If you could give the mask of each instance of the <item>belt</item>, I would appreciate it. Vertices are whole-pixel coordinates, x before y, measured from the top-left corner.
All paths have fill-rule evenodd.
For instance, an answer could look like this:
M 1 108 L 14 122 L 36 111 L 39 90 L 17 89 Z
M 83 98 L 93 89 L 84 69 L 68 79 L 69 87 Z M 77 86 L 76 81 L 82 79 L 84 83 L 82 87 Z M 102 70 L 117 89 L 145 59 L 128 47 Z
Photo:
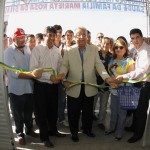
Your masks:
M 142 81 L 142 82 L 135 83 L 134 86 L 137 87 L 150 86 L 150 82 L 146 81 Z
M 34 82 L 39 84 L 46 85 L 53 85 L 53 84 L 45 82 L 42 82 L 38 80 L 35 80 Z

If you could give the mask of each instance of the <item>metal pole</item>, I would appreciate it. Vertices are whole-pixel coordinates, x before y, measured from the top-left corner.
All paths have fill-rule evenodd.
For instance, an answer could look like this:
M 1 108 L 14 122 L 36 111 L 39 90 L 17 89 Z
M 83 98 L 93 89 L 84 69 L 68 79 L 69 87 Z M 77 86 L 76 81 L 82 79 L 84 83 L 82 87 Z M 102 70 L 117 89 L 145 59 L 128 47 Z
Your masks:
M 1 104 L 0 114 L 3 114 L 1 115 L 0 116 L 0 123 L 1 121 L 0 128 L 0 149 L 3 150 L 5 149 L 10 150 L 14 150 L 16 149 L 16 145 L 14 141 L 14 137 L 12 129 L 12 125 L 11 123 L 9 111 L 8 106 L 7 95 L 5 86 L 4 82 L 3 77 L 4 72 L 2 68 L 0 66 L 0 106 Z M 3 44 L 4 26 L 4 16 L 5 0 L 0 0 L 0 61 L 3 61 Z
M 149 25 L 148 23 L 149 31 L 148 37 L 150 37 L 150 4 L 149 0 L 147 0 L 148 2 L 148 21 Z
M 149 23 L 148 19 L 149 21 L 148 10 L 148 0 L 145 1 L 146 5 L 145 4 L 146 8 L 146 16 L 147 28 L 147 36 L 148 38 L 149 30 Z

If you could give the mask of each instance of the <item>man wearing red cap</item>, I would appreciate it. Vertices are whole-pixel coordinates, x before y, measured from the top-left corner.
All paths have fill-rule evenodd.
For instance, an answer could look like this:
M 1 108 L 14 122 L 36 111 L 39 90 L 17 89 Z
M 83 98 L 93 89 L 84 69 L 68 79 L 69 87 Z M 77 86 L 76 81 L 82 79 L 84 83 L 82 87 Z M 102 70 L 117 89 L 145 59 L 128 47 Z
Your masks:
M 33 103 L 32 94 L 33 90 L 31 77 L 32 78 L 37 78 L 41 77 L 43 71 L 42 69 L 39 69 L 35 70 L 31 71 L 33 72 L 26 73 L 22 72 L 20 73 L 7 70 L 8 80 L 8 91 L 10 98 L 10 102 L 12 110 L 16 128 L 16 133 L 20 144 L 24 145 L 26 144 L 25 137 L 23 130 L 24 125 L 25 123 L 26 130 L 26 134 L 33 137 L 38 137 L 38 134 L 35 133 L 32 128 L 32 121 Z M 26 35 L 23 29 L 19 28 L 17 28 L 14 33 L 13 38 L 13 44 L 9 46 L 7 50 L 4 53 L 4 62 L 9 66 L 25 70 L 29 70 L 29 66 L 30 56 L 31 53 L 29 48 L 25 45 L 25 37 Z

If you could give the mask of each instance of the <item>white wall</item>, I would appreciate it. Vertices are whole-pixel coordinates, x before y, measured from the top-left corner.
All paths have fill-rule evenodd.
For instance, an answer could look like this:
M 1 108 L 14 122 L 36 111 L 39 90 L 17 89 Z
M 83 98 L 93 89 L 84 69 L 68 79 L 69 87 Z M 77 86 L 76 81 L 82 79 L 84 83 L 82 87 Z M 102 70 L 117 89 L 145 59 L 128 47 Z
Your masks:
M 92 34 L 92 41 L 94 42 L 96 38 L 96 34 L 99 32 L 103 32 L 105 36 L 111 37 L 115 39 L 117 37 L 121 35 L 125 36 L 129 41 L 129 31 L 133 28 L 140 28 L 142 31 L 144 36 L 147 36 L 147 19 L 146 14 L 142 13 L 117 12 L 109 11 L 102 11 L 98 10 L 93 11 L 87 10 L 89 11 L 75 11 L 71 10 L 73 11 L 54 11 L 44 12 L 20 13 L 16 13 L 9 16 L 8 21 L 8 27 L 7 32 L 8 36 L 11 36 L 13 32 L 16 27 L 20 27 L 24 29 L 26 33 L 30 33 L 34 34 L 38 32 L 43 32 L 44 27 L 48 26 L 49 25 L 60 24 L 63 28 L 64 33 L 67 29 L 72 29 L 73 31 L 76 27 L 81 26 L 83 26 L 90 30 Z

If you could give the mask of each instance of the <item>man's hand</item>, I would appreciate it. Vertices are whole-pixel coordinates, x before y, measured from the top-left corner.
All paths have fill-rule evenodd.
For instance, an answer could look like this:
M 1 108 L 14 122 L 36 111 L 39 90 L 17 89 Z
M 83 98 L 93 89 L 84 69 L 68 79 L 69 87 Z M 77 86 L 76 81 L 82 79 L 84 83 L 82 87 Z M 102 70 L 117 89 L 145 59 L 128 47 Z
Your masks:
M 65 75 L 62 73 L 63 74 L 59 74 L 58 73 L 57 78 L 62 81 L 64 79 Z
M 58 84 L 60 81 L 61 80 L 54 75 L 51 75 L 50 78 L 50 82 L 51 80 L 54 84 Z
M 107 83 L 110 85 L 111 83 L 115 83 L 116 79 L 115 77 L 108 77 L 110 78 L 106 78 L 105 81 Z
M 33 70 L 31 74 L 32 74 L 33 78 L 35 78 L 36 79 L 41 77 L 43 72 L 43 69 L 37 69 Z
M 119 83 L 123 81 L 123 79 L 124 79 L 122 75 L 118 75 L 116 78 L 116 83 Z
M 64 81 L 63 84 L 65 88 L 67 88 L 72 84 L 70 82 Z
M 110 86 L 112 89 L 117 88 L 120 86 L 116 83 L 110 83 Z
M 111 87 L 112 88 L 118 88 L 119 87 L 116 81 L 116 78 L 114 77 L 110 77 L 106 79 L 105 82 L 109 84 Z

